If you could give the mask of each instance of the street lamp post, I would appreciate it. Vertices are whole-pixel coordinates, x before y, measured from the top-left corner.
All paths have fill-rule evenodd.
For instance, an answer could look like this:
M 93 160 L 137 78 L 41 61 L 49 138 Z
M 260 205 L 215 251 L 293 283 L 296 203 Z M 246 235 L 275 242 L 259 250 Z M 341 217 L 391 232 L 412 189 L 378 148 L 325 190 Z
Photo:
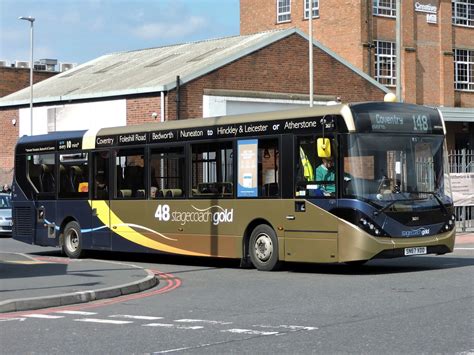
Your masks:
M 34 67 L 33 58 L 33 24 L 35 20 L 35 18 L 30 16 L 26 17 L 22 16 L 17 19 L 21 20 L 25 20 L 30 22 L 30 131 L 32 136 L 33 134 L 33 71 Z

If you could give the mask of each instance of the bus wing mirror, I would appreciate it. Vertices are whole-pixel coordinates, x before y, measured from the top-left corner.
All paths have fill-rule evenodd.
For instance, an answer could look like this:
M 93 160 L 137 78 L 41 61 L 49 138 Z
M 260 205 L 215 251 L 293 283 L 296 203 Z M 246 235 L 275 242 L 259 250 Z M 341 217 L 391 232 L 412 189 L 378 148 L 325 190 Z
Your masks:
M 317 141 L 317 149 L 318 157 L 321 158 L 330 158 L 331 156 L 331 148 L 330 139 L 328 138 L 318 138 Z

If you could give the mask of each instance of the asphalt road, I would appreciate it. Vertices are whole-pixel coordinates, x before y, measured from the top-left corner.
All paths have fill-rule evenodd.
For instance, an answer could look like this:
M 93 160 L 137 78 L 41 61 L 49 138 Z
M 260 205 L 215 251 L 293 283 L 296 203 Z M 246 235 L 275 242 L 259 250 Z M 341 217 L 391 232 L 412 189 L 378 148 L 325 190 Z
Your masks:
M 0 353 L 16 354 L 33 353 L 200 353 L 204 354 L 245 353 L 259 354 L 276 353 L 311 353 L 330 354 L 337 353 L 474 354 L 474 245 L 466 244 L 452 254 L 444 256 L 427 256 L 370 262 L 365 266 L 287 264 L 283 271 L 270 273 L 238 268 L 238 262 L 225 260 L 122 254 L 94 254 L 93 256 L 134 263 L 164 273 L 159 288 L 136 296 L 112 301 L 73 306 L 61 310 L 53 309 L 29 312 L 18 317 L 0 322 Z M 23 252 L 59 255 L 52 250 L 22 244 L 3 237 L 0 241 L 0 250 L 6 252 Z

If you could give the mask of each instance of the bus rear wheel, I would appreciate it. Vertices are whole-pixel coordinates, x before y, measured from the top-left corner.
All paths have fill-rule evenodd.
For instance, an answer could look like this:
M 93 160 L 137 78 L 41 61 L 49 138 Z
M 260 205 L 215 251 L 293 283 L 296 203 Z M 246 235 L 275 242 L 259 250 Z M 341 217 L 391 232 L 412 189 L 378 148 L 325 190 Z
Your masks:
M 83 256 L 84 252 L 82 248 L 82 238 L 80 226 L 76 221 L 70 221 L 65 227 L 64 231 L 63 244 L 62 248 L 64 253 L 69 257 L 74 259 L 79 258 Z
M 263 224 L 258 226 L 251 232 L 249 250 L 250 254 L 250 258 L 253 264 L 258 270 L 265 271 L 271 271 L 279 269 L 281 265 L 278 256 L 278 240 L 275 231 L 268 225 Z

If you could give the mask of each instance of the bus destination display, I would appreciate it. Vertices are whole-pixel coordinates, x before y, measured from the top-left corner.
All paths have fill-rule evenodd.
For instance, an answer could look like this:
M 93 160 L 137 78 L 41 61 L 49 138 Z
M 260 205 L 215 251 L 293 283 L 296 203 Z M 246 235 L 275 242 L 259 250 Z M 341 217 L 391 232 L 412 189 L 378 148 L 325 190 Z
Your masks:
M 403 114 L 390 112 L 381 112 L 379 113 L 375 112 L 369 114 L 372 131 L 392 131 L 403 132 L 426 133 L 431 132 L 432 129 L 430 116 L 426 114 L 422 113 Z

